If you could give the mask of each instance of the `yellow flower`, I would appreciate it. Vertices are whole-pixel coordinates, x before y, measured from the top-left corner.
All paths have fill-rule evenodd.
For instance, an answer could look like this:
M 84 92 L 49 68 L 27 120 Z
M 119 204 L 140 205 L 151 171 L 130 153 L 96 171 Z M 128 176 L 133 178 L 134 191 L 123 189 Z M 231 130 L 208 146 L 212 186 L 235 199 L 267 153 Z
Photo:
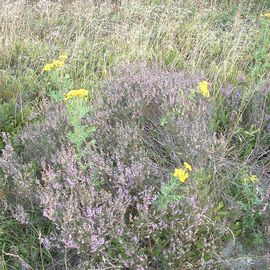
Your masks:
M 176 168 L 173 174 L 174 177 L 178 178 L 178 180 L 182 183 L 183 183 L 188 179 L 189 175 L 186 171 L 182 169 Z
M 264 17 L 270 18 L 270 12 L 268 12 L 262 15 Z
M 250 178 L 250 181 L 254 182 L 252 183 L 259 182 L 259 180 L 257 176 L 255 175 L 250 175 L 249 180 Z
M 59 68 L 63 66 L 64 64 L 64 62 L 60 60 L 54 60 L 53 62 L 45 65 L 43 69 L 43 71 L 51 71 L 51 70 Z
M 245 174 L 245 176 L 243 180 L 245 184 L 247 184 L 251 181 L 253 183 L 259 182 L 259 180 L 257 176 L 255 175 L 251 175 Z
M 198 84 L 199 90 L 199 91 L 203 96 L 208 98 L 210 97 L 210 93 L 208 87 L 208 83 L 207 81 L 203 81 Z
M 54 67 L 51 63 L 50 64 L 46 64 L 43 69 L 43 71 L 49 71 L 53 69 Z
M 60 61 L 66 61 L 68 57 L 69 56 L 65 53 L 61 53 L 58 58 Z
M 60 67 L 64 66 L 65 62 L 67 59 L 67 55 L 66 53 L 62 53 L 58 58 L 58 59 L 55 60 L 50 63 L 46 64 L 43 69 L 43 71 L 50 71 L 54 69 L 60 68 Z
M 64 65 L 64 61 L 58 60 L 54 60 L 52 63 L 52 65 L 56 68 L 62 67 Z
M 73 98 L 74 97 L 82 97 L 87 98 L 89 94 L 89 91 L 85 89 L 79 89 L 75 90 L 70 90 L 70 91 L 66 93 L 65 97 L 65 101 L 66 101 Z
M 185 168 L 189 171 L 192 171 L 192 167 L 189 163 L 185 162 L 183 163 Z

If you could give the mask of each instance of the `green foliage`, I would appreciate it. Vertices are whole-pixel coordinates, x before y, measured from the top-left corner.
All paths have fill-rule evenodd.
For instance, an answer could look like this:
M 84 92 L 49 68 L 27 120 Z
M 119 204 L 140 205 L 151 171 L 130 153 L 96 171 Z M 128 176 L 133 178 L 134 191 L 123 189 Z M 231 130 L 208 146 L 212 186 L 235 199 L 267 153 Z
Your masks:
M 243 159 L 243 160 L 254 150 L 256 142 L 257 136 L 257 135 L 260 131 L 260 129 L 254 128 L 252 125 L 249 129 L 245 129 L 241 127 L 237 127 L 234 134 L 234 143 L 237 145 L 241 146 L 239 149 L 239 157 Z
M 44 74 L 44 82 L 48 87 L 48 92 L 51 97 L 55 101 L 59 101 L 63 98 L 63 94 L 69 89 L 73 88 L 73 82 L 68 74 L 61 70 L 52 70 L 48 72 L 46 73 L 48 74 Z
M 220 201 L 217 206 L 213 209 L 212 210 L 213 214 L 214 212 L 214 220 L 219 221 L 223 220 L 225 218 L 229 215 L 228 211 L 226 211 L 225 205 L 223 201 Z
M 251 68 L 250 73 L 250 77 L 253 83 L 254 82 L 258 83 L 263 79 L 264 79 L 266 75 L 270 70 L 270 52 L 269 48 L 270 40 L 270 22 L 268 18 L 262 18 L 260 22 L 260 26 L 259 35 L 256 41 L 256 49 L 253 54 L 253 61 L 254 65 Z
M 167 206 L 171 203 L 176 202 L 182 199 L 182 195 L 180 195 L 180 193 L 181 187 L 179 182 L 175 177 L 171 176 L 168 182 L 164 184 L 165 185 L 161 187 L 161 191 L 158 199 L 157 202 L 158 207 L 163 208 L 167 208 Z
M 40 269 L 45 270 L 45 265 L 50 265 L 52 262 L 52 257 L 48 250 L 45 249 L 43 245 L 43 236 L 48 234 L 50 231 L 50 224 L 44 220 L 40 220 L 38 217 L 33 214 L 31 217 L 29 224 L 25 224 L 23 225 L 9 216 L 5 212 L 1 210 L 0 215 L 0 244 L 1 254 L 0 261 L 1 269 L 23 269 L 23 265 L 29 265 L 30 269 L 36 268 Z
M 77 153 L 78 161 L 82 161 L 81 160 L 87 150 L 88 146 L 93 144 L 96 142 L 92 138 L 93 132 L 95 131 L 95 127 L 86 126 L 82 124 L 82 120 L 91 112 L 91 108 L 90 103 L 84 100 L 83 98 L 76 97 L 67 101 L 67 115 L 68 121 L 72 128 L 72 130 L 67 135 L 71 143 L 75 146 Z
M 236 222 L 232 225 L 232 229 L 237 236 L 239 236 L 250 245 L 259 245 L 263 243 L 264 235 L 265 233 L 263 228 L 264 220 L 264 216 L 262 210 L 264 206 L 263 201 L 263 194 L 258 185 L 259 178 L 253 176 L 254 180 L 244 169 L 239 175 L 234 184 L 232 188 L 232 195 L 234 195 L 240 211 L 240 215 Z
M 6 72 L 0 73 L 0 149 L 3 148 L 3 142 L 1 138 L 1 133 L 5 132 L 9 133 L 12 137 L 21 129 L 26 122 L 27 118 L 36 104 L 39 94 L 37 90 L 39 86 L 36 73 L 31 69 L 27 69 L 22 72 L 21 70 L 17 70 L 17 73 L 14 75 L 11 71 L 7 70 Z
M 10 134 L 13 137 L 17 132 L 24 125 L 27 115 L 30 114 L 31 110 L 30 106 L 25 106 L 21 111 L 19 110 L 18 112 L 18 106 L 15 99 L 13 99 L 8 102 L 1 102 L 0 100 L 0 151 L 4 146 L 2 139 L 2 132 L 6 132 Z

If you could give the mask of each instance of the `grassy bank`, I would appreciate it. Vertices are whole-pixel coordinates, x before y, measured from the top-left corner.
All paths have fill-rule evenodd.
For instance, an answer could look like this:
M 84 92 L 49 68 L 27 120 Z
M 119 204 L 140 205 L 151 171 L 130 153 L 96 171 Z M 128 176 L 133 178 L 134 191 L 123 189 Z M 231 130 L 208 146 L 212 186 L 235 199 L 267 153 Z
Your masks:
M 270 18 L 262 15 L 270 11 L 270 1 L 164 1 L 125 1 L 121 4 L 106 2 L 95 4 L 88 1 L 1 1 L 0 6 L 0 146 L 0 198 L 2 207 L 0 217 L 0 269 L 224 269 L 225 258 L 222 251 L 227 242 L 240 240 L 252 256 L 265 258 L 269 247 L 269 134 L 269 70 Z M 67 98 L 66 94 L 75 88 L 88 90 L 84 97 Z M 56 67 L 46 70 L 43 66 L 64 56 L 65 60 Z M 208 83 L 204 91 L 200 86 L 203 81 Z

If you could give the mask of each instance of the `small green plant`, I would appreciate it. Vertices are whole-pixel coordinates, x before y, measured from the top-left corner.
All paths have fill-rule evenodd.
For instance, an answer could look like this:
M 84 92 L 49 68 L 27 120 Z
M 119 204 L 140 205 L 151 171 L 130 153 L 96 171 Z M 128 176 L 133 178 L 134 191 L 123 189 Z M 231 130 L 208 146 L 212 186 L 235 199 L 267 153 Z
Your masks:
M 37 267 L 42 270 L 46 269 L 45 266 L 53 263 L 52 257 L 49 251 L 44 247 L 43 240 L 44 235 L 49 234 L 52 228 L 50 223 L 44 220 L 39 219 L 38 215 L 34 214 L 30 215 L 30 219 L 28 223 L 23 225 L 17 220 L 11 217 L 5 210 L 0 210 L 0 247 L 1 251 L 0 264 L 0 268 L 4 270 L 6 269 L 10 269 L 11 265 L 15 266 L 14 270 L 15 269 L 33 269 Z
M 226 217 L 227 217 L 229 213 L 227 212 L 229 211 L 226 211 L 225 205 L 223 201 L 220 201 L 217 206 L 213 209 L 211 209 L 215 216 L 214 215 L 214 220 L 216 221 L 220 221 Z
M 259 245 L 263 243 L 264 233 L 262 229 L 262 225 L 264 222 L 264 217 L 262 211 L 259 210 L 263 208 L 263 195 L 259 187 L 259 179 L 256 175 L 252 175 L 247 173 L 243 173 L 240 177 L 240 181 L 234 191 L 236 201 L 240 208 L 240 218 L 236 221 L 232 227 L 232 229 L 236 235 L 249 240 L 245 240 L 251 245 Z
M 16 99 L 11 99 L 11 100 L 7 102 L 2 102 L 0 99 L 0 151 L 4 146 L 4 144 L 2 138 L 2 132 L 6 132 L 10 134 L 13 137 L 22 127 L 25 123 L 25 120 L 29 114 L 30 114 L 31 110 L 30 106 L 25 106 L 21 111 L 17 111 Z
M 72 129 L 67 135 L 69 140 L 75 147 L 77 154 L 77 158 L 81 166 L 85 167 L 82 162 L 80 162 L 82 158 L 85 154 L 87 150 L 87 146 L 95 143 L 96 142 L 92 139 L 92 135 L 96 128 L 91 126 L 90 127 L 82 124 L 82 120 L 91 112 L 91 108 L 90 104 L 84 97 L 80 96 L 70 97 L 70 100 L 67 100 L 66 106 L 67 110 L 67 115 L 68 121 L 72 128 Z M 80 89 L 78 90 L 71 90 L 73 91 L 77 91 L 76 94 L 85 89 Z M 85 90 L 85 95 L 88 95 L 88 91 Z M 66 100 L 68 95 L 71 91 L 66 94 Z
M 164 185 L 161 189 L 160 196 L 158 201 L 161 208 L 165 208 L 171 203 L 181 200 L 183 195 L 180 195 L 180 192 L 186 189 L 185 187 L 181 187 L 181 184 L 185 183 L 185 182 L 189 177 L 189 173 L 193 170 L 192 166 L 188 163 L 184 161 L 182 168 L 175 168 L 174 172 L 170 177 L 168 183 L 164 184 Z
M 168 179 L 170 180 L 161 188 L 161 190 L 158 201 L 158 206 L 161 208 L 167 208 L 167 206 L 171 203 L 176 202 L 182 199 L 182 197 L 179 193 L 180 189 L 180 185 L 176 178 L 172 176 Z

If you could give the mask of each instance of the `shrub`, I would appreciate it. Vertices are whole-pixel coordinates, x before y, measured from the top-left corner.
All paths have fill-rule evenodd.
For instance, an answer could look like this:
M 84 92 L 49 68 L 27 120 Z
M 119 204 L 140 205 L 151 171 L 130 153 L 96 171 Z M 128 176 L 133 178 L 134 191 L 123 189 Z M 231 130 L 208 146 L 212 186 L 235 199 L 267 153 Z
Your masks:
M 111 149 L 106 149 L 118 153 L 117 146 L 121 147 L 121 140 L 117 139 L 118 135 L 110 132 L 126 133 L 120 130 L 128 129 L 135 133 L 140 132 L 135 136 L 141 138 L 140 144 L 142 147 L 156 164 L 166 167 L 170 170 L 174 167 L 178 165 L 184 160 L 192 160 L 194 165 L 201 165 L 201 163 L 213 157 L 213 150 L 218 144 L 211 128 L 211 122 L 212 106 L 211 101 L 200 94 L 196 93 L 197 85 L 203 77 L 196 77 L 183 73 L 162 70 L 157 64 L 152 66 L 150 70 L 145 63 L 136 65 L 125 66 L 120 67 L 116 72 L 114 81 L 107 84 L 102 90 L 101 94 L 95 101 L 95 111 L 97 131 L 96 135 L 100 138 L 100 147 L 111 145 Z M 111 140 L 113 135 L 114 142 L 109 143 Z M 99 125 L 104 125 L 99 128 Z
M 45 100 L 30 116 L 28 120 L 28 124 L 26 124 L 15 141 L 20 148 L 20 154 L 25 162 L 36 161 L 39 165 L 42 162 L 50 162 L 51 155 L 58 149 L 67 144 L 66 134 L 70 130 L 67 122 L 66 109 L 62 104 L 58 103 L 51 103 Z

